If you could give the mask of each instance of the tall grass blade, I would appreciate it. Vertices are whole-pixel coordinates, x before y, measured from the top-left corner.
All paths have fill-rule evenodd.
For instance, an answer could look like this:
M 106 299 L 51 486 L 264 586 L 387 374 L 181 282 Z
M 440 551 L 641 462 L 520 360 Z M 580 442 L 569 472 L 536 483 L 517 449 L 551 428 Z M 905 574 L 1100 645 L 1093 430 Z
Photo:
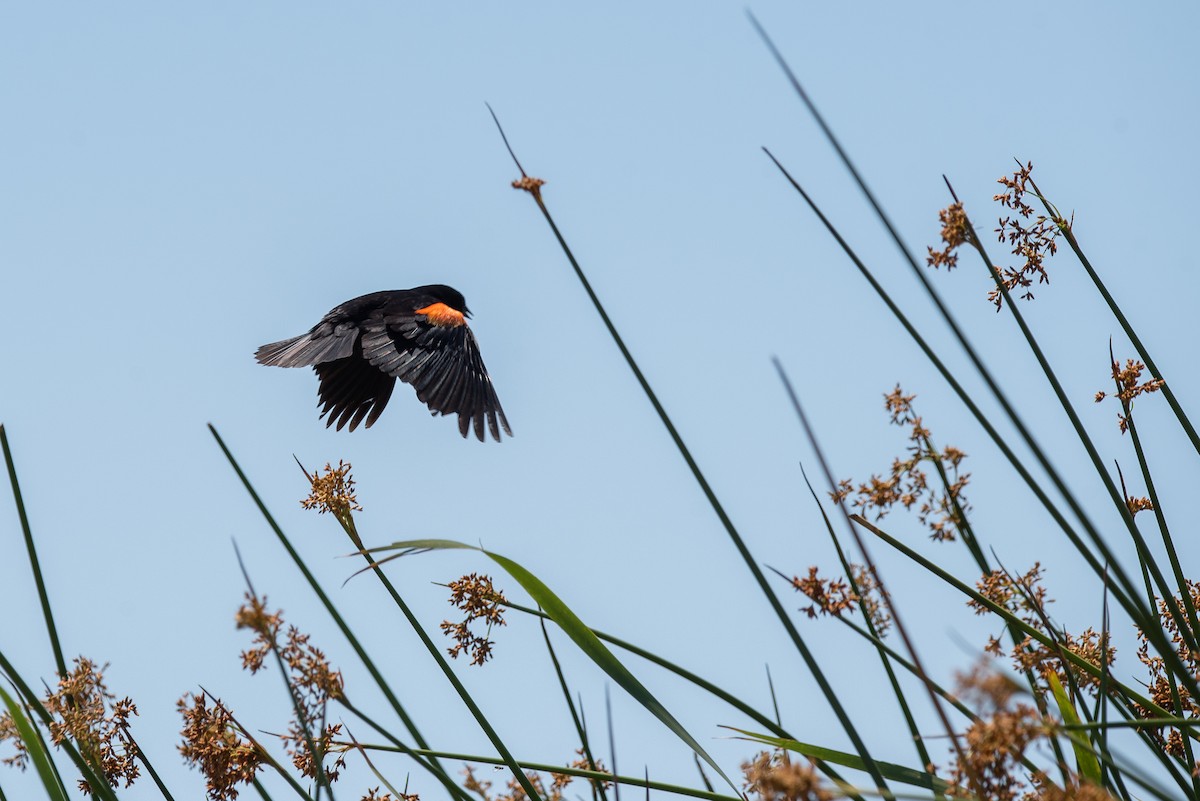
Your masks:
M 0 423 L 0 442 L 24 539 L 30 562 L 47 631 L 51 644 L 58 673 L 62 677 L 68 676 L 68 672 L 45 584 L 19 484 L 14 462 L 4 425 Z
M 1164 377 L 1138 335 L 1084 253 L 1070 225 L 1066 225 L 1054 205 L 1044 196 L 1034 180 L 1030 176 L 1029 181 L 1035 194 L 1043 204 L 1049 216 L 1057 222 L 1065 238 L 1128 338 L 1149 370 L 1153 377 L 1163 379 Z M 1200 455 L 1200 436 L 1181 406 L 1171 388 L 1170 382 L 1166 382 L 1162 391 L 1169 405 L 1196 451 Z
M 539 624 L 547 650 L 557 677 L 580 742 L 583 753 L 588 765 L 591 770 L 597 770 L 597 766 L 591 750 L 589 738 L 581 717 L 577 710 L 568 685 L 545 624 L 545 618 L 539 618 Z M 607 795 L 602 784 L 592 784 L 594 798 L 597 794 L 602 801 L 607 801 Z
M 530 186 L 522 186 L 533 198 L 611 336 L 659 417 L 734 545 L 814 678 L 842 727 L 868 766 L 872 760 L 864 742 L 816 660 L 768 583 L 763 573 L 709 483 L 612 322 L 541 197 L 540 185 L 535 182 Z M 510 154 L 525 179 L 529 179 L 512 149 L 496 115 L 491 113 Z M 873 773 L 872 778 L 879 782 L 879 789 L 886 789 L 881 775 Z
M 1075 754 L 1077 770 L 1080 777 L 1099 786 L 1104 782 L 1100 762 L 1091 746 L 1080 739 L 1072 738 L 1071 743 Z M 1081 723 L 1079 715 L 1054 671 L 1046 671 L 1045 677 L 1050 687 L 1062 720 L 1065 724 L 1076 725 Z
M 866 766 L 860 758 L 852 754 L 785 738 L 781 738 L 730 727 L 725 727 L 740 733 L 742 739 L 782 749 L 856 770 L 865 770 Z M 876 764 L 887 779 L 904 784 L 943 793 L 951 788 L 948 783 L 923 771 L 892 763 L 877 760 Z
M 648 782 L 642 777 L 623 776 L 617 773 L 600 772 L 546 763 L 540 763 L 521 760 L 519 764 L 523 770 L 563 774 L 595 781 L 613 781 L 615 787 L 625 785 L 643 788 L 647 786 L 654 790 L 711 801 L 745 801 L 744 798 L 655 781 Z M 415 750 L 417 754 L 449 760 L 494 765 L 505 765 L 504 761 L 496 757 L 439 751 Z M 393 746 L 385 746 L 364 744 L 363 747 L 383 751 L 400 751 Z
M 890 235 L 902 255 L 979 373 L 1040 464 L 1099 549 L 1107 550 L 1090 519 L 1035 441 L 955 320 L 912 255 L 896 228 L 803 88 L 780 52 L 754 16 L 750 14 L 750 20 L 848 170 Z M 1047 508 L 1076 548 L 1098 574 L 1099 564 L 1032 480 L 1013 455 L 1010 460 Z M 1154 617 L 1151 611 L 1142 607 L 1131 582 L 1124 580 L 1122 591 L 1113 594 L 1140 627 L 1153 626 Z M 996 437 L 992 437 L 1008 457 L 1011 452 Z M 1152 632 L 1150 636 L 1161 646 L 1161 639 Z M 1173 670 L 1181 667 L 1173 660 Z M 844 249 L 849 247 L 838 237 Z M 813 205 L 804 192 L 808 204 Z M 832 229 L 822 215 L 823 222 Z M 961 398 L 966 399 L 964 393 L 959 392 Z
M 372 659 L 367 653 L 354 633 L 267 508 L 213 424 L 208 424 L 208 429 L 254 503 L 277 538 L 348 642 L 415 742 L 423 748 L 428 748 L 428 743 Z M 458 801 L 473 801 L 435 758 L 430 764 L 421 763 L 423 767 L 434 773 L 439 780 Z
M 1190 627 L 1175 603 L 1170 589 L 1153 555 L 1137 527 L 1125 499 L 1118 490 L 1103 462 L 1092 440 L 1075 411 L 1048 360 L 999 274 L 972 226 L 966 226 L 970 242 L 980 256 L 986 271 L 995 284 L 1052 389 L 1055 396 L 1070 422 L 1135 544 L 1140 558 L 1153 577 L 1186 643 L 1195 651 L 1200 652 L 1195 630 Z M 1124 585 L 1133 600 L 1136 591 L 1134 583 L 1098 532 L 1089 524 L 1085 526 L 1089 532 L 1094 546 L 1104 558 L 1116 580 Z M 1200 687 L 1183 664 L 1179 661 L 1180 677 L 1193 693 L 1200 694 Z M 1160 646 L 1170 647 L 1158 626 L 1150 625 L 1146 636 Z M 1137 604 L 1129 612 L 1136 622 L 1140 620 L 1144 623 L 1153 618 Z M 1082 521 L 1087 519 L 1081 507 L 1077 514 Z M 959 199 L 947 180 L 952 195 L 957 203 Z M 1074 502 L 1068 496 L 1068 503 Z
M 46 792 L 48 798 L 58 801 L 67 801 L 68 794 L 52 765 L 52 760 L 35 730 L 35 725 L 25 714 L 24 710 L 9 693 L 0 686 L 0 697 L 16 727 L 22 741 Z
M 532 573 L 514 560 L 482 548 L 450 540 L 426 539 L 396 542 L 388 546 L 370 549 L 374 552 L 396 550 L 400 555 L 438 550 L 455 549 L 474 550 L 487 556 L 504 569 L 577 646 L 590 659 L 622 688 L 703 759 L 737 792 L 737 788 L 716 762 L 699 743 L 666 708 L 624 665 L 551 589 Z

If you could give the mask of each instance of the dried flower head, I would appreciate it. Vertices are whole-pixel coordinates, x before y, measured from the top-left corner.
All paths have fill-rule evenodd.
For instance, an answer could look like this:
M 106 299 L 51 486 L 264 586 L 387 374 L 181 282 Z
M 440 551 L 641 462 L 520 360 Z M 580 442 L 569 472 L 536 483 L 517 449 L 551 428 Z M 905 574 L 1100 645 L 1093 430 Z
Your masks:
M 969 221 L 961 203 L 956 202 L 945 209 L 939 211 L 939 219 L 942 225 L 941 238 L 945 246 L 942 251 L 936 251 L 930 246 L 928 250 L 927 265 L 936 269 L 944 265 L 949 270 L 954 268 L 957 264 L 958 256 L 954 251 L 963 244 L 969 242 L 971 231 Z
M 818 567 L 810 566 L 806 578 L 792 577 L 792 587 L 812 600 L 814 604 L 800 609 L 810 618 L 815 618 L 820 614 L 839 616 L 847 610 L 853 611 L 859 598 L 851 590 L 845 579 L 823 579 L 818 576 Z
M 970 474 L 958 472 L 966 454 L 956 447 L 947 446 L 939 451 L 932 443 L 931 434 L 913 408 L 914 393 L 906 395 L 898 384 L 892 391 L 884 395 L 885 407 L 892 424 L 910 429 L 907 458 L 895 458 L 887 475 L 873 475 L 855 489 L 850 479 L 840 481 L 837 489 L 829 495 L 834 503 L 840 503 L 852 495 L 856 495 L 850 505 L 866 512 L 874 511 L 877 520 L 882 518 L 898 504 L 905 509 L 916 509 L 918 520 L 930 530 L 932 539 L 939 541 L 954 540 L 960 527 L 966 524 L 966 514 L 971 508 L 964 491 L 970 480 Z M 936 470 L 940 490 L 930 487 L 927 471 L 921 467 L 927 463 Z
M 745 792 L 754 794 L 763 801 L 831 801 L 836 796 L 830 789 L 823 785 L 814 768 L 811 760 L 805 759 L 793 761 L 787 751 L 765 752 L 742 764 Z
M 367 794 L 362 797 L 361 801 L 421 801 L 418 794 L 401 793 L 399 796 L 393 796 L 390 792 L 379 793 L 380 787 L 368 790 Z
M 872 571 L 864 565 L 858 564 L 851 564 L 851 570 L 860 604 L 871 622 L 876 634 L 880 637 L 884 636 L 891 626 L 891 618 L 881 597 L 883 592 Z
M 1049 780 L 1044 772 L 1035 772 L 1030 779 L 1034 789 L 1023 797 L 1023 801 L 1113 801 L 1113 797 L 1100 787 L 1085 781 L 1081 781 L 1077 775 L 1072 775 L 1071 780 L 1061 787 Z
M 128 698 L 118 700 L 108 691 L 103 679 L 103 668 L 83 656 L 74 660 L 74 668 L 66 677 L 60 677 L 56 691 L 47 693 L 44 705 L 52 717 L 49 727 L 52 741 L 56 746 L 69 739 L 73 741 L 84 758 L 115 788 L 123 781 L 128 788 L 140 774 L 136 760 L 138 749 L 130 731 L 130 717 L 137 715 L 136 705 Z M 95 790 L 84 780 L 79 781 L 80 790 L 89 795 Z
M 980 662 L 970 673 L 958 675 L 959 693 L 971 701 L 979 716 L 960 737 L 961 751 L 957 752 L 949 780 L 955 796 L 971 795 L 991 801 L 1011 801 L 1028 788 L 1021 762 L 1028 748 L 1037 740 L 1047 735 L 1050 723 L 1031 705 L 1013 702 L 1018 692 L 1018 684 L 993 669 L 987 662 Z
M 0 713 L 0 743 L 9 742 L 14 750 L 12 755 L 0 759 L 0 763 L 10 767 L 14 767 L 24 771 L 29 763 L 29 753 L 14 720 L 9 712 Z
M 492 793 L 493 782 L 477 777 L 470 766 L 464 766 L 463 788 L 480 796 L 483 801 L 527 801 L 528 796 L 523 786 L 515 778 L 508 780 L 504 793 Z M 564 792 L 572 782 L 574 777 L 568 774 L 550 773 L 551 780 L 548 788 L 540 774 L 531 771 L 526 773 L 526 778 L 544 801 L 563 801 Z M 576 749 L 577 758 L 567 766 L 579 770 L 592 770 L 602 773 L 609 773 L 602 761 L 597 759 L 594 765 L 584 756 L 584 749 Z M 593 788 L 598 786 L 611 787 L 613 782 L 609 780 L 588 779 Z
M 1173 683 L 1163 657 L 1159 654 L 1151 651 L 1149 642 L 1143 631 L 1139 629 L 1138 634 L 1139 641 L 1138 658 L 1149 670 L 1148 695 L 1154 703 L 1172 715 L 1188 718 L 1200 718 L 1200 705 L 1183 686 Z M 1159 598 L 1157 602 L 1157 610 L 1163 632 L 1169 636 L 1179 658 L 1192 675 L 1200 675 L 1200 653 L 1195 652 L 1188 644 L 1188 638 L 1181 633 L 1170 606 L 1165 599 Z M 1165 738 L 1161 729 L 1154 729 L 1150 734 L 1168 754 L 1182 759 L 1186 754 L 1182 735 L 1178 729 L 1169 729 Z M 1187 580 L 1187 589 L 1193 608 L 1200 604 L 1200 582 Z M 1137 707 L 1138 714 L 1145 718 L 1158 717 L 1153 710 Z M 1183 607 L 1182 596 L 1174 596 L 1173 605 L 1177 611 Z M 1196 632 L 1187 632 L 1194 642 Z
M 1112 376 L 1118 388 L 1115 396 L 1120 401 L 1124 414 L 1118 413 L 1118 425 L 1122 434 L 1128 430 L 1128 417 L 1131 412 L 1133 399 L 1142 394 L 1158 392 L 1166 384 L 1162 378 L 1152 378 L 1144 382 L 1140 380 L 1145 367 L 1142 362 L 1127 358 L 1124 368 L 1114 359 L 1111 364 Z M 1095 402 L 1099 403 L 1111 395 L 1101 391 L 1094 396 Z
M 503 606 L 508 603 L 502 592 L 494 588 L 491 576 L 472 573 L 448 584 L 451 590 L 450 603 L 467 614 L 465 618 L 457 623 L 443 621 L 439 626 L 445 634 L 456 641 L 447 651 L 453 659 L 462 653 L 472 656 L 470 664 L 480 666 L 491 658 L 493 643 L 489 638 L 492 627 L 506 625 L 503 615 Z M 480 619 L 487 625 L 481 637 L 472 631 L 471 624 Z
M 1099 689 L 1099 678 L 1065 658 L 1063 652 L 1074 655 L 1096 666 L 1111 666 L 1115 658 L 1116 650 L 1109 637 L 1090 627 L 1077 635 L 1064 630 L 1048 631 L 1046 605 L 1051 602 L 1042 583 L 1042 568 L 1038 562 L 1025 574 L 1017 577 L 999 569 L 985 575 L 976 585 L 981 595 L 1020 618 L 1032 628 L 1048 636 L 1056 645 L 1047 645 L 1031 636 L 1026 636 L 1012 647 L 1009 653 L 1014 668 L 1037 678 L 1040 687 L 1049 688 L 1045 680 L 1049 673 L 1055 673 L 1063 684 L 1068 683 L 1068 676 L 1082 689 L 1095 695 Z M 986 651 L 998 656 L 1004 651 L 995 637 L 989 639 Z M 990 611 L 984 604 L 971 600 L 967 604 L 980 615 Z
M 513 181 L 511 185 L 515 189 L 526 191 L 533 195 L 540 200 L 540 188 L 547 182 L 543 179 L 527 176 L 521 178 Z
M 1072 223 L 1059 216 L 1034 215 L 1034 209 L 1024 200 L 1026 193 L 1030 191 L 1032 164 L 1031 161 L 1013 174 L 997 180 L 1006 190 L 994 196 L 994 200 L 1016 213 L 1000 218 L 996 232 L 1001 243 L 1007 241 L 1012 248 L 1012 253 L 1024 260 L 1021 268 L 993 267 L 994 271 L 1009 292 L 1024 289 L 1022 299 L 1033 300 L 1033 293 L 1029 289 L 1033 283 L 1032 277 L 1036 276 L 1039 283 L 1049 283 L 1049 278 L 1044 265 L 1044 259 L 1057 253 L 1057 239 L 1064 230 L 1069 230 Z M 987 295 L 999 311 L 1003 302 L 1003 295 L 999 288 L 992 288 Z
M 320 514 L 329 512 L 338 517 L 343 517 L 351 511 L 362 511 L 362 507 L 358 504 L 354 491 L 355 483 L 350 474 L 351 465 L 340 460 L 337 468 L 333 468 L 330 463 L 326 464 L 323 474 L 310 476 L 312 487 L 309 496 L 301 501 L 302 509 L 317 509 Z
M 1141 497 L 1127 496 L 1126 503 L 1131 515 L 1135 515 L 1141 511 L 1151 511 L 1155 508 L 1152 502 L 1148 497 Z
M 1052 602 L 1047 596 L 1047 591 L 1041 583 L 1043 571 L 1040 562 L 1036 562 L 1024 575 L 1014 576 L 1003 570 L 994 570 L 984 575 L 976 584 L 979 593 L 994 604 L 1006 608 L 1033 627 L 1038 628 L 1042 625 L 1040 612 L 1044 612 L 1046 604 Z M 987 606 L 974 600 L 968 600 L 968 605 L 978 614 L 986 614 L 990 612 Z
M 178 701 L 177 706 L 184 720 L 182 732 L 183 742 L 178 748 L 188 765 L 199 767 L 206 780 L 208 797 L 214 801 L 230 801 L 238 797 L 237 784 L 249 785 L 263 764 L 263 756 L 255 744 L 241 737 L 229 712 L 218 699 L 212 708 L 208 708 L 205 696 L 193 694 L 186 694 Z
M 310 643 L 310 635 L 301 633 L 295 626 L 288 626 L 285 633 L 282 612 L 267 613 L 266 598 L 247 593 L 246 601 L 236 614 L 237 628 L 254 631 L 253 646 L 242 653 L 243 667 L 253 674 L 262 669 L 271 654 L 276 653 L 288 671 L 287 679 L 304 719 L 291 721 L 287 733 L 280 737 L 296 766 L 305 776 L 316 777 L 316 767 L 330 751 L 333 739 L 342 730 L 340 725 L 325 726 L 326 710 L 329 701 L 342 698 L 344 694 L 343 678 L 340 672 L 332 669 L 323 651 Z M 343 757 L 339 756 L 331 767 L 325 769 L 326 779 L 331 782 L 336 780 L 344 763 Z M 315 760 L 308 743 L 310 736 L 316 752 Z

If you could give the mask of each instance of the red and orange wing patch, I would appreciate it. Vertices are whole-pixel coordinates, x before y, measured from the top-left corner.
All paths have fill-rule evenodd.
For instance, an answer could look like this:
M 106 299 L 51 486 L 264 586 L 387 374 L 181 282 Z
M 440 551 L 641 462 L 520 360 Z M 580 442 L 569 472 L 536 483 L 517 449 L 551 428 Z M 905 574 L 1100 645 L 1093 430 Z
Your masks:
M 464 314 L 440 302 L 430 305 L 416 310 L 417 314 L 425 315 L 430 323 L 438 326 L 457 327 L 465 324 Z

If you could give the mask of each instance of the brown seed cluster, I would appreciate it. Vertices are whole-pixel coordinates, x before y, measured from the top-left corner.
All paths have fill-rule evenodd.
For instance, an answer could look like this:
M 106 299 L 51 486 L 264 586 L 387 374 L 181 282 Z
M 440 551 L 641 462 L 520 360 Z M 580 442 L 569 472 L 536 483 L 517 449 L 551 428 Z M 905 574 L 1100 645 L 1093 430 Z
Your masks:
M 753 794 L 763 801 L 831 801 L 836 797 L 833 791 L 822 783 L 811 761 L 807 759 L 793 761 L 787 751 L 767 752 L 763 751 L 741 766 L 744 778 L 744 789 L 747 794 Z
M 966 730 L 960 738 L 961 751 L 956 753 L 949 779 L 954 797 L 972 797 L 994 801 L 1012 801 L 1030 789 L 1025 780 L 1020 761 L 1034 742 L 1048 734 L 1052 722 L 1043 717 L 1033 705 L 1014 702 L 1018 688 L 1011 680 L 995 671 L 986 662 L 978 665 L 968 674 L 960 674 L 958 678 L 959 693 L 972 704 L 980 716 Z
M 1123 413 L 1118 413 L 1118 425 L 1122 434 L 1128 430 L 1128 416 L 1131 412 L 1133 399 L 1140 395 L 1157 392 L 1163 388 L 1165 381 L 1159 378 L 1152 378 L 1144 382 L 1141 381 L 1141 375 L 1146 368 L 1144 363 L 1128 358 L 1123 369 L 1116 359 L 1111 363 L 1112 377 L 1119 388 L 1115 395 L 1122 405 Z M 1093 398 L 1098 403 L 1111 395 L 1100 390 Z
M 870 620 L 877 635 L 883 637 L 891 626 L 891 617 L 881 597 L 883 592 L 873 573 L 867 566 L 859 564 L 851 564 L 851 570 L 861 606 Z
M 800 609 L 811 619 L 821 614 L 839 616 L 847 610 L 853 611 L 859 598 L 851 591 L 848 583 L 843 579 L 823 579 L 818 576 L 818 567 L 810 566 L 808 570 L 808 576 L 804 578 L 792 577 L 792 587 L 807 596 L 814 604 Z
M 208 797 L 214 801 L 231 801 L 239 796 L 238 785 L 250 784 L 264 763 L 264 756 L 255 744 L 241 736 L 232 716 L 218 699 L 210 709 L 204 695 L 185 694 L 176 704 L 184 720 L 182 732 L 183 742 L 178 748 L 188 765 L 199 767 L 206 780 Z
M 893 425 L 909 428 L 909 444 L 906 458 L 895 458 L 887 475 L 873 474 L 867 482 L 860 482 L 856 489 L 851 479 L 841 480 L 836 490 L 829 495 L 838 504 L 854 495 L 851 505 L 866 512 L 874 512 L 876 520 L 883 518 L 897 504 L 907 510 L 916 508 L 919 521 L 931 530 L 931 538 L 937 541 L 955 540 L 959 528 L 966 523 L 966 513 L 971 509 L 964 492 L 971 474 L 958 472 L 966 453 L 952 446 L 946 446 L 940 450 L 933 445 L 930 432 L 913 410 L 914 394 L 905 394 L 898 384 L 894 390 L 884 395 L 886 409 Z M 921 467 L 926 464 L 932 465 L 938 475 L 942 490 L 931 488 L 926 470 Z
M 303 719 L 290 721 L 288 730 L 281 739 L 295 766 L 306 776 L 315 777 L 324 756 L 330 752 L 333 740 L 341 731 L 341 724 L 325 725 L 326 711 L 329 701 L 344 697 L 344 685 L 341 673 L 332 669 L 324 653 L 310 643 L 310 635 L 303 634 L 295 626 L 288 626 L 284 637 L 282 612 L 266 612 L 266 598 L 247 593 L 246 602 L 236 613 L 237 628 L 254 631 L 254 645 L 242 654 L 243 666 L 253 674 L 262 669 L 271 653 L 277 654 L 288 670 L 287 678 Z M 331 767 L 325 767 L 325 779 L 330 782 L 335 781 L 344 765 L 344 757 L 339 756 Z M 310 735 L 313 741 L 311 749 L 308 740 Z
M 1070 653 L 1096 666 L 1111 666 L 1117 653 L 1108 636 L 1089 627 L 1078 635 L 1065 631 L 1047 631 L 1046 605 L 1051 602 L 1042 583 L 1042 569 L 1039 562 L 1023 575 L 1016 577 L 1000 569 L 984 575 L 976 585 L 981 595 L 1021 619 L 1032 628 L 1050 637 L 1056 646 L 1046 645 L 1030 636 L 1025 637 L 1010 649 L 1009 656 L 1015 669 L 1030 673 L 1044 681 L 1049 673 L 1054 673 L 1064 685 L 1068 683 L 1067 671 L 1078 686 L 1094 695 L 1099 691 L 1099 678 L 1065 660 L 1061 652 Z M 998 657 L 1004 651 L 998 638 L 991 637 L 985 650 Z M 971 600 L 967 604 L 980 615 L 991 611 L 981 603 Z
M 1141 497 L 1127 496 L 1126 503 L 1131 515 L 1135 515 L 1141 511 L 1152 511 L 1154 508 L 1152 501 L 1147 497 Z
M 455 640 L 455 645 L 448 648 L 449 655 L 454 659 L 461 653 L 471 656 L 470 665 L 481 666 L 491 658 L 494 644 L 489 638 L 493 626 L 504 626 L 503 607 L 508 602 L 502 592 L 494 588 L 493 581 L 490 576 L 471 573 L 449 583 L 451 591 L 450 603 L 465 613 L 464 619 L 458 622 L 444 621 L 439 625 L 443 633 Z M 481 620 L 487 625 L 483 636 L 474 634 L 470 624 Z
M 936 269 L 944 265 L 948 271 L 957 266 L 958 257 L 955 251 L 962 245 L 970 241 L 971 231 L 969 221 L 961 204 L 957 202 L 939 212 L 939 219 L 942 225 L 941 238 L 945 246 L 942 250 L 936 251 L 930 246 L 928 248 L 927 265 Z
M 419 801 L 421 797 L 417 794 L 402 793 L 398 796 L 394 796 L 388 792 L 379 793 L 380 787 L 368 790 L 367 794 L 362 797 L 361 801 Z
M 310 476 L 312 487 L 309 496 L 301 501 L 302 509 L 315 509 L 321 514 L 329 512 L 340 518 L 352 511 L 362 511 L 362 507 L 358 504 L 354 491 L 355 483 L 350 474 L 351 465 L 340 460 L 336 469 L 327 462 L 323 474 Z
M 1045 258 L 1057 252 L 1057 238 L 1072 224 L 1060 217 L 1048 217 L 1044 215 L 1034 215 L 1034 210 L 1025 200 L 1026 193 L 1030 191 L 1030 176 L 1034 165 L 1029 162 L 1011 175 L 997 180 L 1006 190 L 994 196 L 994 200 L 1015 213 L 999 218 L 999 227 L 995 229 L 999 242 L 1006 242 L 1012 247 L 1012 253 L 1024 261 L 1019 268 L 994 268 L 1008 292 L 1024 290 L 1020 297 L 1030 301 L 1034 297 L 1031 288 L 1035 275 L 1039 283 L 1050 283 L 1044 264 Z M 987 296 L 1000 311 L 1004 296 L 998 288 L 993 288 Z
M 1149 670 L 1148 693 L 1151 700 L 1172 715 L 1187 718 L 1200 718 L 1200 705 L 1184 688 L 1177 685 L 1173 687 L 1169 672 L 1164 663 L 1163 657 L 1152 652 L 1144 633 L 1140 629 L 1138 633 L 1140 644 L 1137 657 Z M 1158 599 L 1157 605 L 1159 617 L 1164 631 L 1170 638 L 1179 657 L 1192 675 L 1200 677 L 1200 655 L 1189 647 L 1164 599 Z M 1151 734 L 1166 752 L 1178 758 L 1186 756 L 1182 733 L 1177 729 L 1168 729 L 1165 738 L 1162 729 L 1156 729 Z M 1200 605 L 1200 582 L 1188 580 L 1187 587 L 1193 609 Z M 1138 709 L 1139 714 L 1146 718 L 1158 716 L 1150 710 Z M 1174 600 L 1176 609 L 1183 609 L 1183 599 L 1177 595 Z M 1197 632 L 1189 632 L 1194 641 Z M 1175 700 L 1176 691 L 1179 697 L 1178 704 Z
M 479 795 L 482 801 L 527 801 L 528 795 L 524 788 L 514 777 L 508 781 L 504 792 L 492 792 L 493 782 L 477 777 L 471 767 L 465 766 L 463 772 L 463 787 L 469 791 Z M 550 784 L 548 788 L 540 774 L 531 771 L 526 773 L 527 778 L 543 801 L 563 801 L 564 791 L 572 782 L 574 777 L 568 774 L 550 773 Z M 594 770 L 601 773 L 609 773 L 602 762 L 597 759 L 594 769 L 585 757 L 582 749 L 577 749 L 576 753 L 579 757 L 567 766 L 577 770 Z M 604 780 L 588 779 L 590 785 L 602 784 L 605 788 L 612 786 L 612 781 Z
M 547 182 L 542 179 L 528 176 L 525 176 L 512 182 L 512 188 L 526 191 L 534 195 L 535 197 L 540 198 L 540 188 Z
M 57 690 L 46 694 L 44 705 L 52 717 L 49 726 L 52 741 L 56 746 L 68 740 L 73 741 L 84 758 L 114 789 L 123 781 L 128 788 L 140 774 L 136 760 L 138 749 L 130 731 L 130 718 L 137 715 L 137 708 L 129 697 L 119 700 L 107 689 L 103 677 L 103 669 L 84 656 L 74 659 L 74 669 L 66 676 L 59 679 Z M 87 795 L 94 791 L 85 780 L 79 780 L 79 788 Z
M 0 759 L 0 763 L 24 771 L 29 763 L 29 753 L 14 720 L 9 712 L 5 711 L 0 714 L 0 743 L 9 743 L 14 750 L 11 755 Z

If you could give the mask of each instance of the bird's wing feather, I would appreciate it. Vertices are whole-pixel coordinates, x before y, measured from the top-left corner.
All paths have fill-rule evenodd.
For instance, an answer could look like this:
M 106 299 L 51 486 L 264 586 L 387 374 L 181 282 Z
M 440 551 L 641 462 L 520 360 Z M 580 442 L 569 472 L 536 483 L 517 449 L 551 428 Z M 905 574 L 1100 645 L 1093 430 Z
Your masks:
M 314 365 L 314 369 L 320 380 L 319 399 L 322 404 L 321 418 L 328 416 L 326 423 L 327 427 L 335 425 L 339 431 L 349 422 L 349 430 L 353 432 L 365 417 L 365 427 L 370 428 L 386 407 L 396 383 L 395 378 L 377 369 L 364 359 L 360 348 L 355 347 L 350 356 Z
M 419 399 L 435 414 L 458 414 L 460 432 L 466 437 L 473 424 L 477 438 L 483 441 L 486 427 L 498 442 L 502 431 L 511 437 L 511 431 L 481 357 L 476 339 L 467 325 L 433 325 L 417 314 L 390 314 L 384 317 L 374 317 L 363 326 L 362 351 L 366 360 L 378 370 L 413 386 Z
M 260 364 L 284 367 L 304 367 L 349 357 L 353 352 L 360 333 L 359 327 L 354 321 L 331 319 L 332 313 L 306 333 L 296 337 L 262 346 L 255 352 L 255 358 Z

